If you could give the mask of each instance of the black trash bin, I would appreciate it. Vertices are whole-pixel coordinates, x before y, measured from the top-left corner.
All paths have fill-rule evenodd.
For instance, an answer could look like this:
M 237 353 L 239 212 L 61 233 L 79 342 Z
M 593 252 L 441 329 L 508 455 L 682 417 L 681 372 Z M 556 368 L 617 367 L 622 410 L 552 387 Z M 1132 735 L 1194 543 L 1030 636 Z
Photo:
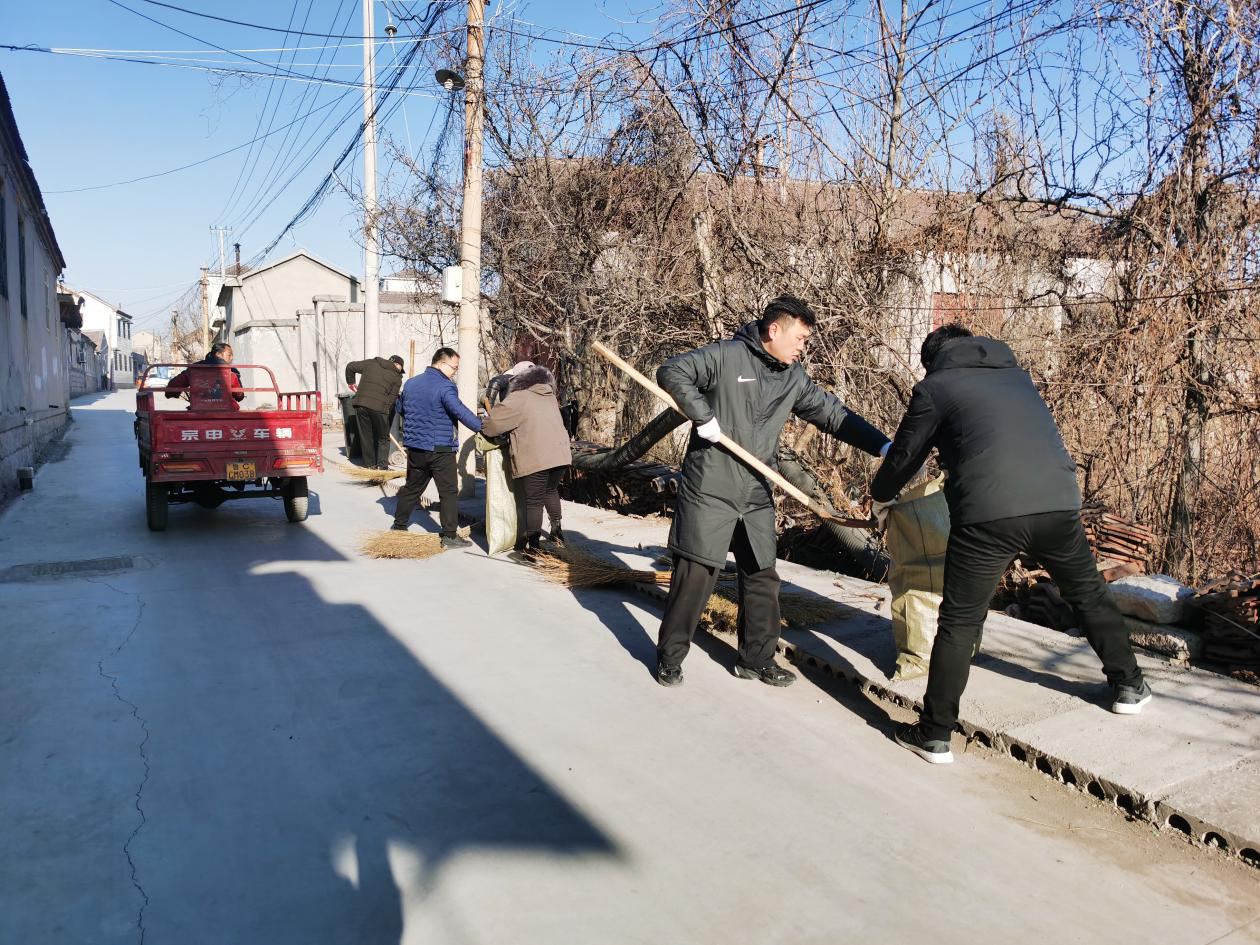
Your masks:
M 351 403 L 354 393 L 342 393 L 338 395 L 344 427 L 346 454 L 348 459 L 355 460 L 362 458 L 362 452 L 356 413 Z

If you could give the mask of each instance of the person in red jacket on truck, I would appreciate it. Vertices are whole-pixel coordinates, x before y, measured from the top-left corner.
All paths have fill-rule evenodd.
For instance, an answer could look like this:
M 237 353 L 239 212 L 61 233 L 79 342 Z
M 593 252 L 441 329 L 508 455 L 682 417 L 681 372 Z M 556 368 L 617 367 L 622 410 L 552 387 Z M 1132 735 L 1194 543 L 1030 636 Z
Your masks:
M 212 346 L 209 354 L 193 365 L 220 366 L 229 367 L 233 360 L 233 351 L 231 345 L 225 342 L 217 342 Z M 190 371 L 187 369 L 170 380 L 165 389 L 165 397 L 175 399 L 187 393 L 191 382 Z M 239 409 L 237 404 L 244 399 L 243 387 L 238 370 L 232 367 L 230 371 L 233 401 L 231 405 L 231 409 Z

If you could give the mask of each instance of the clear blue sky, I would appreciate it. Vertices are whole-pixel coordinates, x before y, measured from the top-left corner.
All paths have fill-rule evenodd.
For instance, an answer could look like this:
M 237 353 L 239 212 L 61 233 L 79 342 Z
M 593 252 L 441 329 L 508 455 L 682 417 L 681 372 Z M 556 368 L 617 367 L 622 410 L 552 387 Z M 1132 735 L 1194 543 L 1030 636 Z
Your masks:
M 161 327 L 176 300 L 198 276 L 198 267 L 218 260 L 212 224 L 233 226 L 228 242 L 240 240 L 245 260 L 269 243 L 310 196 L 354 134 L 362 117 L 361 91 L 338 86 L 221 76 L 194 69 L 1 50 L 0 63 L 27 150 L 67 263 L 66 281 L 123 306 L 145 327 Z M 281 57 L 289 71 L 359 83 L 363 51 L 354 39 L 287 38 L 281 34 L 211 21 L 135 0 L 120 0 L 130 8 L 210 43 L 245 53 L 267 67 L 224 53 L 103 0 L 60 0 L 56 3 L 5 3 L 0 43 L 69 49 L 136 50 L 111 55 L 150 59 L 153 49 L 197 67 L 230 62 L 234 68 L 271 72 Z M 319 33 L 362 35 L 362 0 L 215 0 L 172 0 L 175 5 L 251 23 L 285 27 Z M 357 222 L 347 197 L 335 189 L 317 212 L 276 246 L 273 257 L 302 247 L 351 272 L 362 271 L 362 254 L 351 235 Z M 512 7 L 511 14 L 537 24 L 597 36 L 620 30 L 636 38 L 649 30 L 626 3 L 598 0 L 580 3 L 542 0 Z M 383 132 L 419 152 L 436 129 L 437 89 L 424 66 L 408 71 L 403 83 L 423 87 L 390 117 Z M 73 193 L 56 193 L 158 173 L 243 144 L 269 128 L 274 132 L 261 143 L 190 169 L 141 182 Z M 378 74 L 384 77 L 395 50 L 378 52 Z M 392 3 L 389 8 L 423 13 L 426 3 Z M 376 3 L 377 32 L 384 30 L 386 5 Z M 346 165 L 359 177 L 361 156 Z M 336 49 L 290 47 L 348 44 Z M 495 0 L 487 14 L 500 10 L 501 0 Z

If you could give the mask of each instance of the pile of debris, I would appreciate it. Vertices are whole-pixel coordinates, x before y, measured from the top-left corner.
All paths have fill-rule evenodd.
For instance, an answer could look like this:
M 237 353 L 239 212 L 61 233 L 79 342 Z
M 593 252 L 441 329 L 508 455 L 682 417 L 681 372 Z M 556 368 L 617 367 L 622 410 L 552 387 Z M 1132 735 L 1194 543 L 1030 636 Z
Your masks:
M 1204 642 L 1197 630 L 1198 615 L 1192 603 L 1193 591 L 1167 575 L 1147 574 L 1154 535 L 1150 528 L 1124 519 L 1096 505 L 1082 510 L 1081 518 L 1099 568 L 1125 618 L 1132 643 L 1184 666 L 1204 655 Z M 1064 600 L 1049 575 L 1035 561 L 1017 561 L 1005 577 L 994 604 L 1009 615 L 1061 631 L 1077 632 L 1079 623 L 1072 607 Z
M 1210 658 L 1225 663 L 1233 668 L 1253 672 L 1260 671 L 1260 573 L 1248 576 L 1235 572 L 1231 573 L 1196 590 L 1193 603 L 1203 614 L 1204 653 Z
M 1133 566 L 1139 570 L 1124 569 L 1131 573 L 1143 573 L 1149 565 L 1150 552 L 1155 536 L 1151 529 L 1143 525 L 1129 521 L 1110 513 L 1100 505 L 1082 509 L 1081 518 L 1093 552 L 1102 569 L 1106 570 L 1110 567 L 1128 565 Z
M 585 441 L 575 440 L 571 445 L 575 463 L 561 490 L 563 497 L 572 501 L 633 515 L 663 514 L 671 509 L 678 490 L 680 473 L 672 467 L 652 461 L 636 460 L 604 472 L 590 471 L 581 467 L 580 458 L 597 456 L 609 452 L 609 448 Z

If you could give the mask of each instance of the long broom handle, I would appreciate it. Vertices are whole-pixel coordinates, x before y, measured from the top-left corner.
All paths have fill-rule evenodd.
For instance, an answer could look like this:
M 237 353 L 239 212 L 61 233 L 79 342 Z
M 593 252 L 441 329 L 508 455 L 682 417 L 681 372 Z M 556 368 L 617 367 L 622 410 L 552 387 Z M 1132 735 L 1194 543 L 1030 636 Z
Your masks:
M 781 489 L 820 517 L 848 527 L 871 528 L 874 524 L 872 520 L 840 517 L 809 496 L 722 432 L 719 438 L 719 444 L 751 468 L 767 478 Z M 671 396 L 600 342 L 596 340 L 592 345 L 595 351 L 631 377 L 640 385 L 677 412 L 686 416 Z

